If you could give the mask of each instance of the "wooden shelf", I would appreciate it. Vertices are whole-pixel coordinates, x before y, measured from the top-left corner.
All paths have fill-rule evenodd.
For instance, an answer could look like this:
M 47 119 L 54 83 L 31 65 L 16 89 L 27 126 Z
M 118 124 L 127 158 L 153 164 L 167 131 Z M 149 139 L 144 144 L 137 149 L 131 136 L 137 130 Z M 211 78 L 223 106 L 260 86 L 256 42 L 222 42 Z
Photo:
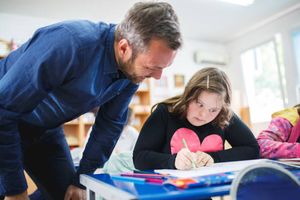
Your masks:
M 240 115 L 243 122 L 250 128 L 252 128 L 252 125 L 250 117 L 250 111 L 249 107 L 241 107 L 240 110 Z
M 79 125 L 79 122 L 68 122 L 66 123 L 64 124 L 66 125 Z
M 131 102 L 130 106 L 133 110 L 134 115 L 133 126 L 139 130 L 141 130 L 142 127 L 145 121 L 146 121 L 150 114 L 151 109 L 151 105 L 150 84 L 150 80 L 148 79 L 142 83 L 140 87 L 135 94 Z
M 66 136 L 67 141 L 69 145 L 69 146 L 76 147 L 80 147 L 84 145 L 85 139 L 88 132 L 90 128 L 94 123 L 95 122 L 87 122 L 85 121 L 83 116 L 80 116 L 80 117 L 74 120 L 68 122 L 64 124 L 64 132 Z
M 4 40 L 0 38 L 0 59 L 5 58 L 10 52 L 16 48 L 15 44 L 13 40 L 10 41 Z
M 148 93 L 150 91 L 147 89 L 140 89 L 136 91 L 136 94 L 143 93 Z

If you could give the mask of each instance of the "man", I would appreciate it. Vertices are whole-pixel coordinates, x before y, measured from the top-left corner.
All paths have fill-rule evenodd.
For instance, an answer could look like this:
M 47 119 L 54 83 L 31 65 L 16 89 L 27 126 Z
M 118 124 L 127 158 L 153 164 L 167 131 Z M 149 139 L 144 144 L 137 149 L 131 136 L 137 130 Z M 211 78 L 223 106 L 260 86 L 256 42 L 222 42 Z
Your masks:
M 39 29 L 29 41 L 0 62 L 0 190 L 5 199 L 28 199 L 26 191 L 27 186 L 23 172 L 23 168 L 27 171 L 38 186 L 45 199 L 84 199 L 84 187 L 79 184 L 79 174 L 92 172 L 97 168 L 102 166 L 109 157 L 125 123 L 128 105 L 140 82 L 149 77 L 159 79 L 164 68 L 171 64 L 181 43 L 181 36 L 177 17 L 170 5 L 166 3 L 147 2 L 134 4 L 123 21 L 118 26 L 101 23 L 96 24 L 88 21 L 72 21 L 55 24 Z M 75 118 L 97 106 L 100 106 L 93 129 L 78 170 L 75 172 L 68 147 L 61 127 L 63 123 Z

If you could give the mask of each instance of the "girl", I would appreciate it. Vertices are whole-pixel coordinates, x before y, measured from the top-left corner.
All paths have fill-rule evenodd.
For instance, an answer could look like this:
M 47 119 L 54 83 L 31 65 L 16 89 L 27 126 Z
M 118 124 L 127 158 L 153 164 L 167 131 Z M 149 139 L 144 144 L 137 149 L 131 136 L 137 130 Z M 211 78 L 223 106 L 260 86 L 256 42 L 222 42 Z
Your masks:
M 300 103 L 292 108 L 290 108 L 277 112 L 272 115 L 272 119 L 267 129 L 262 131 L 259 135 L 257 140 L 260 146 L 260 152 L 262 157 L 269 158 L 300 158 L 300 122 L 299 118 L 300 110 Z
M 196 167 L 206 166 L 216 162 L 230 161 L 252 159 L 258 158 L 259 154 L 259 147 L 255 138 L 249 128 L 230 110 L 231 96 L 231 88 L 228 78 L 224 72 L 216 68 L 204 68 L 197 72 L 188 83 L 182 95 L 176 96 L 154 106 L 156 108 L 145 123 L 141 131 L 133 153 L 133 160 L 136 168 L 142 170 L 159 169 L 163 168 L 184 170 Z M 225 139 L 231 144 L 232 148 L 224 151 L 224 145 Z

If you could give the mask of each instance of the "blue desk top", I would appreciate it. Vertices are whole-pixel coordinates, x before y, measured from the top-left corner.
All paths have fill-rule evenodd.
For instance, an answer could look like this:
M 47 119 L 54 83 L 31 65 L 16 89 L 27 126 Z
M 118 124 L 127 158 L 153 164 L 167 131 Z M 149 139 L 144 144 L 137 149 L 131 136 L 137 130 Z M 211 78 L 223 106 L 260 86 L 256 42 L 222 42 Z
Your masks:
M 81 175 L 81 183 L 86 186 L 89 190 L 94 191 L 96 195 L 100 195 L 109 199 L 143 199 L 141 200 L 151 199 L 207 199 L 214 196 L 223 196 L 229 194 L 239 200 L 250 200 L 255 199 L 257 195 L 267 200 L 288 199 L 293 199 L 300 197 L 300 169 L 295 167 L 283 166 L 280 164 L 266 163 L 264 164 L 254 165 L 247 168 L 239 173 L 239 177 L 235 176 L 233 183 L 229 182 L 222 182 L 222 184 L 206 186 L 193 187 L 185 189 L 178 188 L 170 184 L 163 184 L 138 181 L 122 179 L 117 175 L 103 174 Z
M 88 176 L 97 181 L 97 184 L 109 185 L 115 188 L 114 192 L 118 192 L 119 189 L 120 193 L 126 192 L 132 195 L 138 199 L 196 199 L 206 199 L 213 196 L 221 196 L 229 194 L 230 188 L 230 184 L 206 187 L 183 189 L 177 188 L 171 185 L 167 185 L 152 183 L 137 183 L 120 180 L 113 180 L 109 174 L 93 174 Z M 101 194 L 101 191 L 98 192 Z

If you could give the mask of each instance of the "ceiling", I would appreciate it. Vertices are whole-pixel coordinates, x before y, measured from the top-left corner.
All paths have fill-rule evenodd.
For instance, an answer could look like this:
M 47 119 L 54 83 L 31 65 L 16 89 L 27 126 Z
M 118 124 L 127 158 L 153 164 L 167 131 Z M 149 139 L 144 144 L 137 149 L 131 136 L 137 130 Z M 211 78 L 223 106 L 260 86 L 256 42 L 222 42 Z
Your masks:
M 273 18 L 289 12 L 292 10 L 300 9 L 300 0 L 257 0 L 250 6 L 246 7 L 229 4 L 216 0 L 165 0 L 173 5 L 179 17 L 183 34 L 185 37 L 213 42 L 219 42 L 221 43 L 230 41 L 265 22 L 269 21 Z M 22 15 L 49 19 L 58 20 L 85 18 L 90 20 L 111 22 L 118 23 L 133 3 L 138 1 L 132 0 L 87 0 L 83 1 L 79 0 L 50 0 L 46 1 L 36 0 L 0 0 L 0 13 Z

